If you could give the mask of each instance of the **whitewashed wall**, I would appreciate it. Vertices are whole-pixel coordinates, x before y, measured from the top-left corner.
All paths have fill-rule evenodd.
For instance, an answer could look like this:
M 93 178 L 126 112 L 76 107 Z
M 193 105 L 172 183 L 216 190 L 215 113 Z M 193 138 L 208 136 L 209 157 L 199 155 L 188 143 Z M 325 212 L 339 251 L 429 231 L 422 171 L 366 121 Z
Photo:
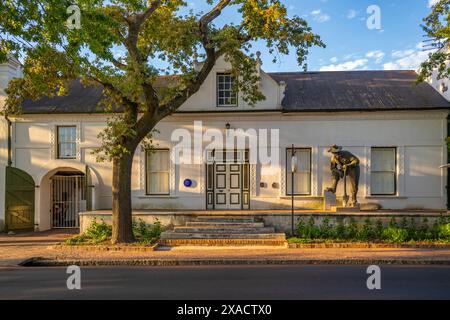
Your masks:
M 312 147 L 312 196 L 298 197 L 296 201 L 299 207 L 311 208 L 320 203 L 323 189 L 330 183 L 328 146 L 334 144 L 342 145 L 361 159 L 360 202 L 380 203 L 385 209 L 444 209 L 446 205 L 446 172 L 438 167 L 447 161 L 444 140 L 446 134 L 447 112 L 439 111 L 416 112 L 296 114 L 269 113 L 265 114 L 201 115 L 176 115 L 163 120 L 158 126 L 159 133 L 154 137 L 158 148 L 173 148 L 176 143 L 170 141 L 171 132 L 178 128 L 192 129 L 193 121 L 203 120 L 203 129 L 216 128 L 225 131 L 225 123 L 230 123 L 232 128 L 280 129 L 280 167 L 274 168 L 256 166 L 251 176 L 252 193 L 251 209 L 274 209 L 288 207 L 291 198 L 285 196 L 285 149 L 293 144 L 297 147 Z M 36 220 L 42 229 L 49 228 L 49 178 L 58 168 L 84 170 L 85 165 L 91 166 L 94 176 L 94 209 L 109 209 L 111 205 L 111 163 L 97 163 L 91 152 L 98 144 L 97 135 L 105 124 L 103 115 L 28 115 L 14 121 L 13 128 L 13 165 L 30 173 L 39 187 L 36 193 Z M 158 208 L 205 209 L 205 165 L 171 165 L 171 196 L 145 196 L 145 153 L 139 148 L 134 158 L 132 183 L 133 205 L 136 209 Z M 394 146 L 398 148 L 397 195 L 389 197 L 372 197 L 370 191 L 370 151 L 373 146 Z M 76 160 L 56 160 L 55 130 L 57 125 L 77 125 L 79 147 Z M 194 180 L 194 187 L 187 188 L 181 183 L 187 178 Z M 280 188 L 272 188 L 273 182 L 280 183 Z M 266 182 L 267 188 L 260 188 L 260 182 Z M 342 195 L 342 185 L 338 190 L 338 195 Z
M 8 149 L 7 148 L 7 141 L 8 131 L 7 122 L 4 117 L 0 117 L 0 231 L 4 230 L 5 208 L 5 194 L 4 190 L 5 182 L 5 168 L 7 164 Z M 0 110 L 2 110 L 4 106 L 6 95 L 4 90 L 11 79 L 15 77 L 19 77 L 21 74 L 21 69 L 19 63 L 15 60 L 11 59 L 8 63 L 0 64 Z

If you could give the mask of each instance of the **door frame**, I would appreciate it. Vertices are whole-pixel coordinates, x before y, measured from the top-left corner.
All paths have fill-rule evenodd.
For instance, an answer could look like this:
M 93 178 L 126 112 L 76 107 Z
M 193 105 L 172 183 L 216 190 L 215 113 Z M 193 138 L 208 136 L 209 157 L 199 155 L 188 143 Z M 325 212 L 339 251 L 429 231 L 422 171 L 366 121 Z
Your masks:
M 216 150 L 206 150 L 205 179 L 205 204 L 206 210 L 223 210 L 221 209 L 216 209 L 216 166 L 224 164 L 235 164 L 239 165 L 240 182 L 240 190 L 239 195 L 241 204 L 240 209 L 226 209 L 229 210 L 250 210 L 250 197 L 251 193 L 250 182 L 250 174 L 249 153 L 248 149 L 240 150 L 234 149 L 235 154 L 241 153 L 242 157 L 236 156 L 234 161 L 227 161 L 223 159 L 216 159 L 215 155 Z M 246 173 L 247 188 L 244 188 L 245 171 Z M 224 154 L 232 150 L 218 150 Z M 212 152 L 213 156 L 209 156 L 208 152 Z M 247 166 L 247 170 L 244 171 L 244 166 Z M 212 180 L 208 178 L 212 176 Z

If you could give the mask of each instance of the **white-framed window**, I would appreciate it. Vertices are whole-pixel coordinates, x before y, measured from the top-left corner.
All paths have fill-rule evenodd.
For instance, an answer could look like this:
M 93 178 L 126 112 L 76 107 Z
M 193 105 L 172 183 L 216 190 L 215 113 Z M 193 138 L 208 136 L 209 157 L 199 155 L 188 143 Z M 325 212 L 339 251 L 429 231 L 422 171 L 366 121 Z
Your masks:
M 234 83 L 235 79 L 230 73 L 217 73 L 217 88 L 216 92 L 217 96 L 217 107 L 237 107 L 237 92 L 233 88 Z
M 170 195 L 170 151 L 167 149 L 154 149 L 146 151 L 146 195 Z
M 311 195 L 311 155 L 312 151 L 311 148 L 295 148 L 295 155 L 297 160 L 296 171 L 294 174 L 294 195 Z M 291 175 L 292 148 L 288 148 L 286 151 L 286 195 L 292 195 L 292 173 Z
M 57 126 L 57 159 L 75 159 L 77 152 L 77 130 L 76 126 Z
M 371 175 L 370 179 L 371 183 L 371 195 L 395 195 L 397 191 L 396 188 L 396 178 L 397 174 L 396 169 L 396 162 L 397 148 L 393 147 L 372 147 L 371 150 Z

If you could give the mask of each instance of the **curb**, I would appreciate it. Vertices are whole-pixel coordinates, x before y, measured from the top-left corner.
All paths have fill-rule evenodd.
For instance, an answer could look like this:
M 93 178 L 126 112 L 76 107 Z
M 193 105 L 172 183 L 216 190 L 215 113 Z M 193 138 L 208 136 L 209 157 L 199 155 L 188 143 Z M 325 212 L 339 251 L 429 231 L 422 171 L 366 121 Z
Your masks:
M 80 259 L 68 260 L 57 260 L 37 257 L 23 261 L 19 265 L 25 267 L 57 267 L 74 265 L 83 266 L 194 266 L 217 265 L 239 265 L 244 266 L 267 265 L 450 265 L 450 259 L 446 260 L 418 259 L 325 259 L 299 259 L 295 260 L 271 259 L 115 259 L 84 260 Z
M 48 246 L 47 249 L 56 250 L 77 251 L 100 252 L 114 251 L 115 252 L 153 252 L 158 246 L 158 244 L 150 246 L 134 245 L 70 245 L 58 244 L 56 245 Z
M 367 243 L 363 242 L 345 243 L 331 243 L 289 243 L 288 246 L 289 249 L 371 249 L 390 249 L 388 248 L 397 249 L 450 249 L 450 244 L 427 244 L 423 243 L 409 244 L 400 244 L 378 243 Z

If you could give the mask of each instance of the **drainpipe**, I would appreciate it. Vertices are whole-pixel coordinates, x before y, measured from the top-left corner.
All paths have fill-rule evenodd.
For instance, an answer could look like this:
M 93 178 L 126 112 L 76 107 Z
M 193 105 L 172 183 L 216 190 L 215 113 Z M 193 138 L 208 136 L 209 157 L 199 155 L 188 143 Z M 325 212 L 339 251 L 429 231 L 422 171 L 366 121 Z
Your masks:
M 8 133 L 7 148 L 8 148 L 7 152 L 7 165 L 10 166 L 12 165 L 12 155 L 11 148 L 12 150 L 11 127 L 12 123 L 11 122 L 7 115 L 5 115 L 5 119 L 7 122 L 8 129 Z
M 447 168 L 447 210 L 450 210 L 450 168 Z M 450 115 L 447 115 L 447 137 L 450 137 Z M 449 143 L 447 143 L 447 163 L 450 163 L 450 152 Z

